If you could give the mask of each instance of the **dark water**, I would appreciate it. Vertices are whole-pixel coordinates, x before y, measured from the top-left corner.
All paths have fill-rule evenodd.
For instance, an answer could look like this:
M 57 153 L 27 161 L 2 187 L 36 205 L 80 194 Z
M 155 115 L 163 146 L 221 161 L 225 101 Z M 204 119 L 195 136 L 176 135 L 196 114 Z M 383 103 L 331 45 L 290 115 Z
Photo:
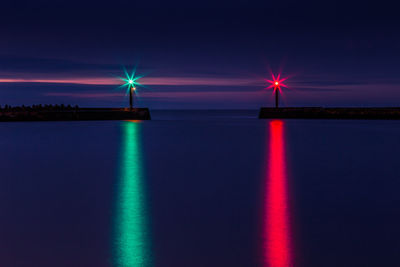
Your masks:
M 82 266 L 170 266 L 174 267 L 203 266 L 303 266 L 307 267 L 336 266 L 400 266 L 400 121 L 256 120 L 256 112 L 201 114 L 179 116 L 176 112 L 153 112 L 153 121 L 2 123 L 0 129 L 0 267 L 33 266 L 47 267 Z

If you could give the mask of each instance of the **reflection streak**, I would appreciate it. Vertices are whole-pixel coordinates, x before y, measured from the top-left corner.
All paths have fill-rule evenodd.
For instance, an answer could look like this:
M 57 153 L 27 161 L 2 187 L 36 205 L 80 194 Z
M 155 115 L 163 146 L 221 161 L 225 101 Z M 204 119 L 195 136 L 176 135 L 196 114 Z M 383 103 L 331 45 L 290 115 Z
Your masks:
M 284 126 L 283 121 L 275 120 L 270 122 L 269 159 L 269 167 L 267 173 L 265 204 L 264 232 L 265 236 L 264 248 L 265 266 L 274 267 L 285 267 L 292 266 L 292 258 L 291 251 L 289 213 L 286 170 L 284 135 Z
M 143 185 L 143 174 L 141 158 L 139 127 L 139 122 L 128 121 L 123 123 L 123 138 L 122 159 L 120 169 L 120 178 L 117 203 L 118 207 L 117 210 L 116 225 L 117 231 L 116 235 L 115 262 L 115 266 L 123 267 L 150 266 L 149 245 L 146 226 L 145 201 L 145 197 Z

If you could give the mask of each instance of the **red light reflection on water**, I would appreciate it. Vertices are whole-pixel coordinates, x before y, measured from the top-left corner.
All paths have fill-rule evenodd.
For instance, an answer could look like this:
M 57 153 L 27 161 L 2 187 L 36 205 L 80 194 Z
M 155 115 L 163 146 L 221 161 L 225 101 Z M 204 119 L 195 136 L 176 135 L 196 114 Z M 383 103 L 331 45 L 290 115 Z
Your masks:
M 267 174 L 264 217 L 264 231 L 265 239 L 263 249 L 265 260 L 264 266 L 273 267 L 285 267 L 292 266 L 291 244 L 290 239 L 291 235 L 290 231 L 288 198 L 285 153 L 284 125 L 283 121 L 275 120 L 270 122 L 269 159 Z

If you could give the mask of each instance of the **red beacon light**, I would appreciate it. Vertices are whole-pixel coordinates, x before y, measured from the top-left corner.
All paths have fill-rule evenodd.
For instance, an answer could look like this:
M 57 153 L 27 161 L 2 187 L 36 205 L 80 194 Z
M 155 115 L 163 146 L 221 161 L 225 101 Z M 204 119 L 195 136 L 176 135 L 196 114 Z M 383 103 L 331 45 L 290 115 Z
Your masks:
M 273 73 L 272 76 L 272 80 L 267 80 L 267 82 L 271 83 L 271 85 L 267 87 L 267 89 L 272 88 L 274 89 L 275 97 L 275 107 L 278 108 L 279 106 L 279 91 L 281 91 L 281 87 L 283 87 L 287 88 L 288 87 L 284 84 L 282 83 L 288 78 L 280 78 L 280 73 L 276 78 Z

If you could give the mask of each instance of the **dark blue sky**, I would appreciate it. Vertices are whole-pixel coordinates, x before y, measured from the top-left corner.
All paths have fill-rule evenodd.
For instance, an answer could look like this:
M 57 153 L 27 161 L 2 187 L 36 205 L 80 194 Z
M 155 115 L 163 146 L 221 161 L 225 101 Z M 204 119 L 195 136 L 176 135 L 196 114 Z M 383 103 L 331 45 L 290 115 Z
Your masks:
M 113 77 L 121 75 L 123 65 L 130 67 L 139 62 L 138 72 L 148 74 L 142 81 L 149 86 L 139 90 L 139 103 L 153 108 L 256 108 L 262 105 L 273 105 L 271 91 L 264 90 L 265 84 L 263 78 L 269 79 L 269 68 L 276 73 L 281 69 L 284 76 L 291 76 L 287 83 L 291 87 L 284 92 L 284 104 L 289 105 L 356 106 L 376 106 L 399 105 L 400 95 L 400 37 L 399 30 L 400 22 L 394 5 L 383 1 L 372 3 L 347 1 L 338 2 L 314 1 L 310 2 L 298 1 L 251 2 L 247 1 L 144 1 L 140 2 L 128 1 L 89 2 L 79 1 L 2 1 L 0 12 L 0 105 L 11 104 L 64 103 L 85 106 L 108 106 L 125 105 L 124 90 L 118 90 Z

